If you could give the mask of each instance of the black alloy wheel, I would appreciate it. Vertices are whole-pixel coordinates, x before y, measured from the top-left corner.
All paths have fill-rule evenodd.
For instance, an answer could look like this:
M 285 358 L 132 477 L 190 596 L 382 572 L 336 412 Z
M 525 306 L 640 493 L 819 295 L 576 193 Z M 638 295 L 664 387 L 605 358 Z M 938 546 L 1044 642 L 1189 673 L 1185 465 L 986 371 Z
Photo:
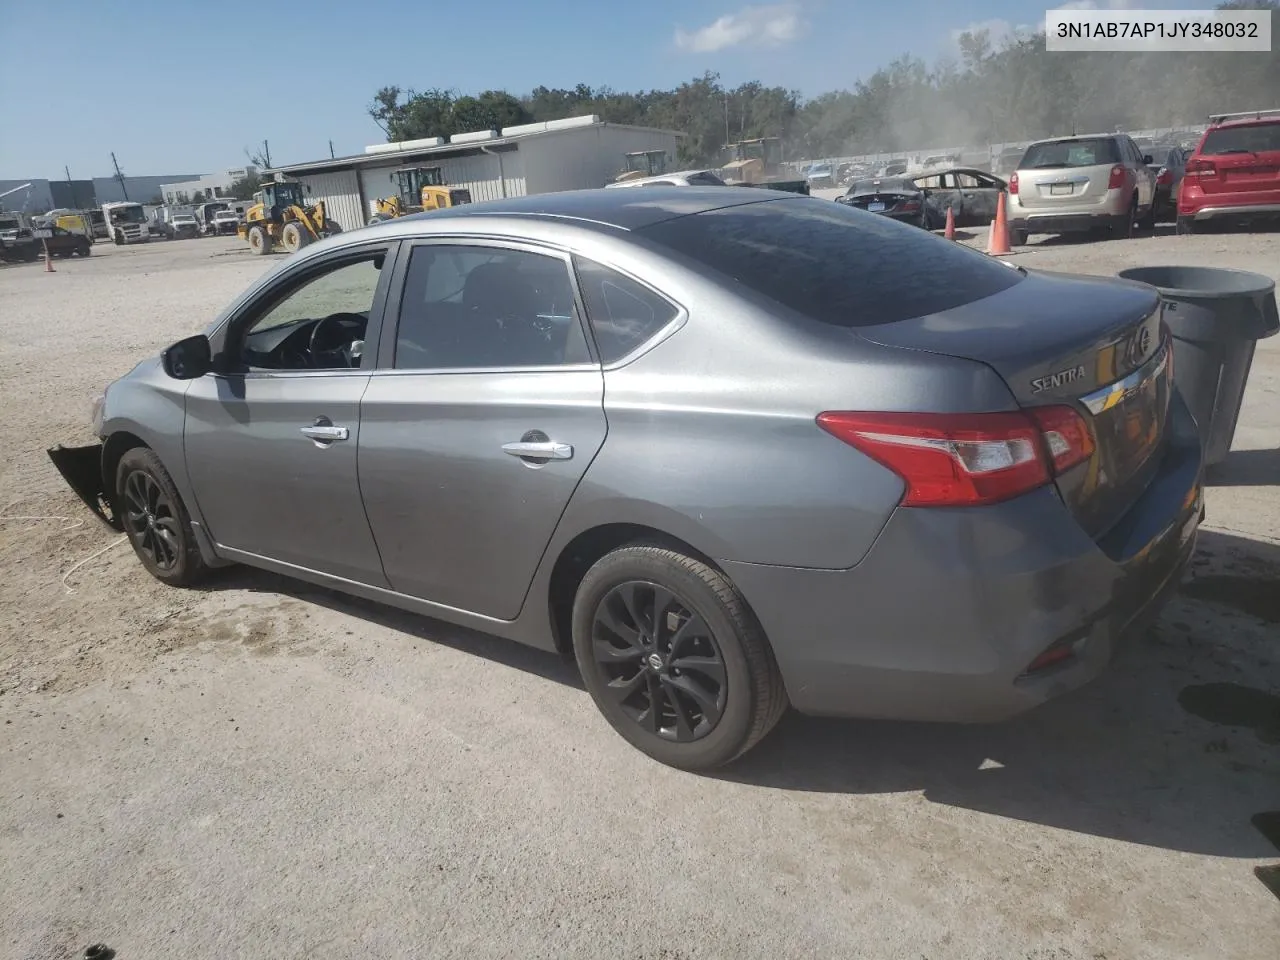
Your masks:
M 597 668 L 606 680 L 605 691 L 617 701 L 623 712 L 646 732 L 666 740 L 689 742 L 702 738 L 713 730 L 723 714 L 728 692 L 728 677 L 720 647 L 705 621 L 679 595 L 656 583 L 632 580 L 613 587 L 598 604 L 592 626 L 592 646 Z
M 699 559 L 660 543 L 638 542 L 616 548 L 594 563 L 577 586 L 572 613 L 572 640 L 576 662 L 592 700 L 616 732 L 637 749 L 664 764 L 687 770 L 711 770 L 744 754 L 771 730 L 787 708 L 788 700 L 779 669 L 764 631 L 742 595 L 720 570 Z
M 195 539 L 189 514 L 171 478 L 156 453 L 145 446 L 125 451 L 116 468 L 116 495 L 113 504 L 136 555 L 148 572 L 163 582 L 175 586 L 190 586 L 204 578 L 208 570 Z
M 181 529 L 173 504 L 157 482 L 148 472 L 137 468 L 127 475 L 123 484 L 125 526 L 137 550 L 160 572 L 174 571 L 179 559 Z

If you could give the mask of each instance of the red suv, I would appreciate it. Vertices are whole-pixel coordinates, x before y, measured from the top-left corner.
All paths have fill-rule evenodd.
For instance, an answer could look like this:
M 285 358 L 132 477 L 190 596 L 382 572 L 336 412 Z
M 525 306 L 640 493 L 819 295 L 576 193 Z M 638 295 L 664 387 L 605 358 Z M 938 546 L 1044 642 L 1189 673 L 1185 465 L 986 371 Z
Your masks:
M 1193 233 L 1197 225 L 1212 218 L 1280 217 L 1280 110 L 1266 110 L 1240 114 L 1218 115 L 1210 118 L 1210 124 L 1193 154 L 1188 159 L 1177 197 L 1177 228 L 1180 233 Z

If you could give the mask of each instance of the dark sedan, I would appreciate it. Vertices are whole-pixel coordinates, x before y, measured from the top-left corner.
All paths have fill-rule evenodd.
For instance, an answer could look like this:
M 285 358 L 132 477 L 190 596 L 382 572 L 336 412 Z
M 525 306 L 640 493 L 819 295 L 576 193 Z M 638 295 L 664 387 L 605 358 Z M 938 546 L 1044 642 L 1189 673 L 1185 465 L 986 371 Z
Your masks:
M 837 198 L 836 202 L 912 224 L 929 230 L 933 224 L 926 207 L 924 192 L 910 179 L 899 177 L 861 180 L 854 182 L 844 196 Z
M 1157 219 L 1163 218 L 1169 221 L 1175 220 L 1178 189 L 1186 168 L 1186 162 L 1190 152 L 1178 146 L 1166 146 L 1157 150 L 1153 157 L 1154 162 L 1149 165 L 1156 173 L 1154 200 L 1154 208 Z

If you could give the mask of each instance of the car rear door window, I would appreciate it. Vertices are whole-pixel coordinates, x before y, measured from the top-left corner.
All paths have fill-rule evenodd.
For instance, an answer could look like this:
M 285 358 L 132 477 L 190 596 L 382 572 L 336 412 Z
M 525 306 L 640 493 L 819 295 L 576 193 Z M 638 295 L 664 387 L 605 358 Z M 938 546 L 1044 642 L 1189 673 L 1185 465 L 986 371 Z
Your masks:
M 1023 275 L 1006 265 L 962 245 L 944 241 L 928 232 L 841 204 L 800 197 L 731 206 L 665 221 L 642 230 L 642 235 L 716 271 L 731 284 L 738 284 L 810 318 L 834 326 L 855 327 L 894 322 L 944 310 L 994 295 L 1021 281 Z
M 414 247 L 406 272 L 397 325 L 394 362 L 395 369 L 438 369 L 540 367 L 589 362 L 590 356 L 576 306 L 568 263 L 563 257 L 500 246 L 427 244 Z
M 663 297 L 637 281 L 591 260 L 576 258 L 575 263 L 584 302 L 601 361 L 605 364 L 614 363 L 637 349 L 678 316 L 679 308 Z

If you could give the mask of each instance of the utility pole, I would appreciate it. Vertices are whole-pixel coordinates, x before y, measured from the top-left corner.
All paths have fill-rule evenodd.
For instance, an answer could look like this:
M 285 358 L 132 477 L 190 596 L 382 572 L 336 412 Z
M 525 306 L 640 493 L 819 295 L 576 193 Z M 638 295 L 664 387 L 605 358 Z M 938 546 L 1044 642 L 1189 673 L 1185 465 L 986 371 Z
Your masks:
M 263 145 L 263 159 L 265 163 L 265 167 L 269 169 L 271 168 L 271 162 L 269 150 L 269 142 L 264 138 Z
M 114 151 L 111 156 L 116 177 L 121 187 L 123 196 L 125 201 L 129 200 L 124 176 L 120 169 Z
M 328 142 L 331 158 L 331 159 L 335 159 L 335 154 L 332 140 L 330 139 Z

